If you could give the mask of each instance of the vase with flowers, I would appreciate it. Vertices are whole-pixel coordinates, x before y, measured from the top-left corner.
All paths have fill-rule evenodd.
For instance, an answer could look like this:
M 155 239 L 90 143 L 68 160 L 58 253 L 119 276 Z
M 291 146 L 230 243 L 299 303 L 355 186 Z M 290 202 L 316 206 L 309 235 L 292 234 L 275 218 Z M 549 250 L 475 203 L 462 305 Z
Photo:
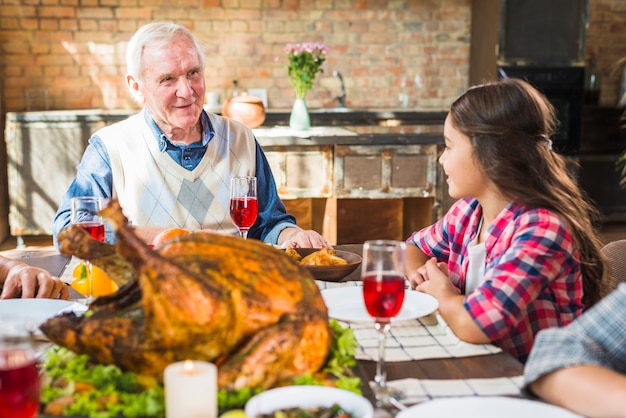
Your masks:
M 307 92 L 311 89 L 316 76 L 318 72 L 323 72 L 321 67 L 324 62 L 329 49 L 324 43 L 290 43 L 285 46 L 284 50 L 288 55 L 289 62 L 288 73 L 290 83 L 295 89 L 296 96 L 290 117 L 290 127 L 294 129 L 305 130 L 310 127 L 310 118 L 306 104 L 305 99 Z

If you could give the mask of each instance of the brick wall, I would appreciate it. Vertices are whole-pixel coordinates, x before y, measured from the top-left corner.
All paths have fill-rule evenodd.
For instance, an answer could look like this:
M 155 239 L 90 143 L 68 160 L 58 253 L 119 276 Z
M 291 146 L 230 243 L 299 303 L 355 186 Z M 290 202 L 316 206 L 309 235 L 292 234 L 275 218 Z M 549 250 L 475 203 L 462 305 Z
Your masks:
M 346 81 L 349 105 L 356 107 L 388 107 L 397 105 L 403 76 L 407 77 L 407 85 L 412 98 L 411 107 L 444 108 L 467 87 L 471 0 L 0 0 L 0 75 L 4 111 L 27 110 L 27 95 L 33 109 L 43 107 L 46 92 L 48 105 L 51 109 L 135 107 L 122 84 L 125 69 L 123 57 L 126 43 L 138 26 L 154 20 L 170 20 L 186 25 L 203 41 L 208 58 L 206 71 L 207 89 L 227 94 L 234 78 L 245 88 L 264 88 L 268 90 L 270 107 L 289 108 L 294 96 L 286 77 L 286 60 L 282 48 L 288 42 L 322 41 L 331 47 L 330 54 L 307 99 L 310 107 L 329 106 L 339 90 L 338 80 L 332 77 L 333 70 L 341 71 Z M 590 0 L 590 23 L 587 35 L 587 50 L 597 54 L 602 77 L 601 103 L 608 105 L 617 103 L 622 67 L 616 63 L 626 55 L 626 0 Z M 418 89 L 413 84 L 414 75 L 422 77 L 423 87 Z
M 355 107 L 397 107 L 403 75 L 412 98 L 410 106 L 443 109 L 467 87 L 471 0 L 0 0 L 1 76 L 5 111 L 19 111 L 42 106 L 46 91 L 49 109 L 98 108 L 124 108 L 135 107 L 123 84 L 125 70 L 124 53 L 127 41 L 140 25 L 157 20 L 169 20 L 188 26 L 205 45 L 207 90 L 228 94 L 232 80 L 237 79 L 242 88 L 263 88 L 268 90 L 270 108 L 289 108 L 295 96 L 286 76 L 287 59 L 282 49 L 288 42 L 324 42 L 331 48 L 323 69 L 306 99 L 310 107 L 332 106 L 339 89 L 339 80 L 331 76 L 334 70 L 341 72 L 346 82 L 348 105 Z M 416 88 L 413 81 L 416 74 L 422 78 L 423 88 Z
M 596 54 L 602 79 L 601 86 L 600 103 L 605 105 L 612 106 L 618 103 L 620 81 L 624 64 L 619 64 L 620 59 L 626 58 L 626 0 L 590 0 L 590 15 L 587 33 L 587 52 Z

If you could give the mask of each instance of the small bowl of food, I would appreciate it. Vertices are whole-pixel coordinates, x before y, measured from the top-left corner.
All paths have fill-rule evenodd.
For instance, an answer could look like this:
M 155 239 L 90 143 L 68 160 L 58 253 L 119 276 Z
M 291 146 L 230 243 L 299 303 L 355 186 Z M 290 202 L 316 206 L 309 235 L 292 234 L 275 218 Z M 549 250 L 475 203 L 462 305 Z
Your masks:
M 373 405 L 364 397 L 343 389 L 321 386 L 296 385 L 277 388 L 265 391 L 251 398 L 245 405 L 245 413 L 248 418 L 292 418 L 305 416 L 331 418 L 343 417 L 356 418 L 373 418 Z
M 360 266 L 362 260 L 360 255 L 349 251 L 337 250 L 324 248 L 320 249 L 310 248 L 288 248 L 285 253 L 307 268 L 312 274 L 316 280 L 338 282 L 345 278 L 357 268 Z

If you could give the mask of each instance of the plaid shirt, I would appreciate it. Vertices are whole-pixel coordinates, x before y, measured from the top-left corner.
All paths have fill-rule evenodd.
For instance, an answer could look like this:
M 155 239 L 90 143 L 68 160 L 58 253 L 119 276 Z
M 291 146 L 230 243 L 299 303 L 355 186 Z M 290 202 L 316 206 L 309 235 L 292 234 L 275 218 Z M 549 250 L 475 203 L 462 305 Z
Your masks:
M 477 324 L 493 343 L 525 362 L 533 344 L 535 334 L 541 329 L 568 324 L 582 312 L 582 283 L 578 254 L 572 243 L 572 238 L 563 221 L 555 214 L 545 209 L 529 209 L 511 201 L 489 227 L 485 243 L 486 253 L 484 280 L 475 291 L 465 297 L 464 306 Z M 447 264 L 451 281 L 464 293 L 465 279 L 468 269 L 468 246 L 477 236 L 482 210 L 476 199 L 461 199 L 454 204 L 444 217 L 434 224 L 412 234 L 408 241 L 416 245 L 427 255 Z
M 574 365 L 598 365 L 626 375 L 626 284 L 622 284 L 615 290 L 592 307 L 567 327 L 549 329 L 539 332 L 534 346 L 524 370 L 525 385 L 528 385 L 543 375 L 552 371 Z

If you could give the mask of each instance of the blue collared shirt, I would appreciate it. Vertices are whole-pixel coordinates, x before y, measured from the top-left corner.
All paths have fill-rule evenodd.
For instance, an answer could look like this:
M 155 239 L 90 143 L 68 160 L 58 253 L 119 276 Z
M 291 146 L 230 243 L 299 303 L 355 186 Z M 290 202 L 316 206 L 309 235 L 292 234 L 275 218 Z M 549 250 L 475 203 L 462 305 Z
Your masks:
M 53 222 L 54 242 L 57 246 L 57 236 L 60 230 L 70 225 L 70 198 L 76 196 L 98 196 L 109 200 L 112 196 L 112 175 L 109 155 L 101 139 L 96 133 L 90 138 L 89 143 L 78 166 L 76 175 L 62 199 Z M 249 232 L 248 237 L 261 240 L 268 243 L 277 244 L 279 233 L 284 229 L 290 227 L 297 227 L 294 217 L 286 212 L 284 205 L 278 196 L 273 176 L 268 162 L 260 146 L 257 141 L 256 146 L 256 166 L 257 188 L 259 203 L 259 212 L 257 220 Z M 146 122 L 151 129 L 162 153 L 165 152 L 182 167 L 191 171 L 200 163 L 215 132 L 207 114 L 203 110 L 201 117 L 203 132 L 201 141 L 188 145 L 174 143 L 165 135 L 154 121 L 145 108 L 143 114 Z M 114 232 L 107 226 L 106 241 L 111 243 L 115 241 Z

